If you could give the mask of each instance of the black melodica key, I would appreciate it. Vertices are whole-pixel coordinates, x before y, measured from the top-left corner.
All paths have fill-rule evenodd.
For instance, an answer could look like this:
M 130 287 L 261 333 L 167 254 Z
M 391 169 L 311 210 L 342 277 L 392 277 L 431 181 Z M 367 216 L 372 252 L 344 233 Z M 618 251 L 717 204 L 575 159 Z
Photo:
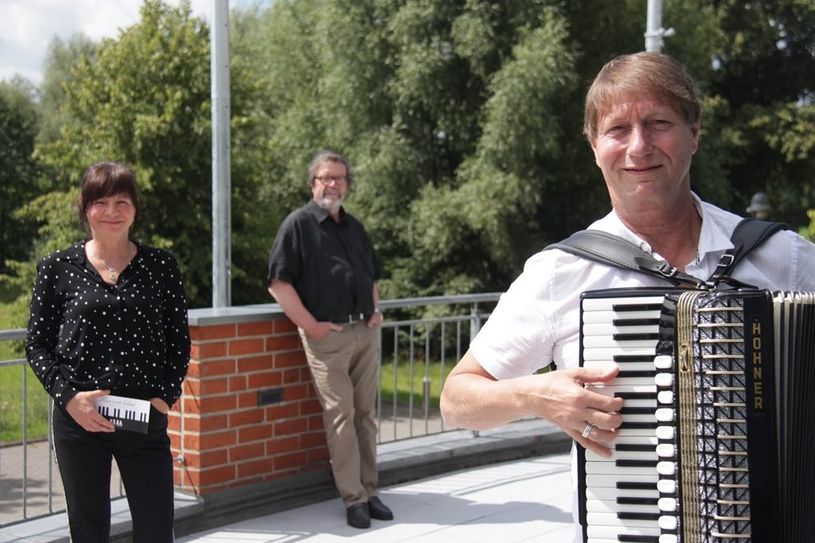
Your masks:
M 639 451 L 650 452 L 654 452 L 655 448 L 655 445 L 648 443 L 620 443 L 614 445 L 614 450 L 622 452 L 635 452 Z
M 658 462 L 657 458 L 653 460 L 631 459 L 619 459 L 615 461 L 615 466 L 620 467 L 636 467 L 651 468 L 655 468 Z
M 624 333 L 618 333 L 612 334 L 612 338 L 616 341 L 622 341 L 629 340 L 627 341 L 640 340 L 658 340 L 659 338 L 658 333 Z
M 656 482 L 647 482 L 625 481 L 618 481 L 614 484 L 616 488 L 622 490 L 652 490 L 656 488 Z
M 649 422 L 627 422 L 625 420 L 619 428 L 624 429 L 642 429 L 657 428 L 659 424 L 657 421 Z
M 657 311 L 661 310 L 662 304 L 660 303 L 642 303 L 638 304 L 612 304 L 612 310 L 616 312 L 623 313 L 627 311 Z
M 655 413 L 653 407 L 624 407 L 620 410 L 618 412 L 623 415 L 640 414 L 646 414 L 646 415 Z
M 653 379 L 656 374 L 656 370 L 627 370 L 623 369 L 617 374 L 617 378 L 649 378 Z
M 617 327 L 624 326 L 651 326 L 658 327 L 659 323 L 659 319 L 637 318 L 620 318 L 616 319 L 612 319 L 612 325 Z
M 621 363 L 630 362 L 653 362 L 655 356 L 648 354 L 650 355 L 636 354 L 617 354 L 612 357 L 612 361 Z
M 659 512 L 655 513 L 633 512 L 620 512 L 616 514 L 617 518 L 621 519 L 640 520 L 650 520 L 657 521 L 661 515 Z
M 640 535 L 626 534 L 621 534 L 617 536 L 617 541 L 624 543 L 659 543 L 659 536 Z
M 655 497 L 624 497 L 626 496 L 616 498 L 616 503 L 622 505 L 657 505 L 659 498 Z
M 633 399 L 657 399 L 657 392 L 614 392 L 614 398 Z

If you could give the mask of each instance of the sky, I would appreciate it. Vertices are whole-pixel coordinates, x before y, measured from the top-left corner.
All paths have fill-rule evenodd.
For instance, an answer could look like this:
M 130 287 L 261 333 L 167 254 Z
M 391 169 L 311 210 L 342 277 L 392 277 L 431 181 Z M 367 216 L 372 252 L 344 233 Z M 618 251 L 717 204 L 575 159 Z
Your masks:
M 96 42 L 104 37 L 116 37 L 121 30 L 137 22 L 142 0 L 0 0 L 0 80 L 7 80 L 17 74 L 39 85 L 42 79 L 42 68 L 47 46 L 56 35 L 64 40 L 77 33 L 82 33 Z M 194 14 L 210 19 L 212 11 L 213 0 L 191 0 L 190 4 Z M 243 7 L 254 4 L 266 4 L 271 0 L 229 0 L 230 7 Z M 181 0 L 164 0 L 168 5 L 179 5 Z

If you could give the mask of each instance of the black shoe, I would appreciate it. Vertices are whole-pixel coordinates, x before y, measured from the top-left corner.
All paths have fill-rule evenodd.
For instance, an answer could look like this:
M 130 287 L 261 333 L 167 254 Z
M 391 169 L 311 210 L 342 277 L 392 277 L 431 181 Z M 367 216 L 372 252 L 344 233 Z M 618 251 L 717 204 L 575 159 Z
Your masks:
M 375 496 L 369 498 L 368 505 L 369 516 L 374 519 L 381 520 L 393 520 L 394 517 L 392 511 L 383 503 L 379 497 Z
M 370 519 L 371 519 L 367 503 L 363 502 L 364 503 L 357 503 L 352 505 L 347 508 L 347 524 L 355 528 L 362 529 L 366 529 L 370 527 Z

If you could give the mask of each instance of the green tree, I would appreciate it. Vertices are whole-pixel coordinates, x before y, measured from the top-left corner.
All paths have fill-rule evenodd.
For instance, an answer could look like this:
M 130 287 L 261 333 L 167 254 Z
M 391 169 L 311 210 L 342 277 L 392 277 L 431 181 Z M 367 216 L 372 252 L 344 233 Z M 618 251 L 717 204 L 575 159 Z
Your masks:
M 65 96 L 60 113 L 63 119 L 59 138 L 39 146 L 39 157 L 58 179 L 57 196 L 69 195 L 88 165 L 101 160 L 120 160 L 130 164 L 136 172 L 142 199 L 142 210 L 135 235 L 146 243 L 171 249 L 178 257 L 192 306 L 205 306 L 210 304 L 211 246 L 211 139 L 209 64 L 209 29 L 203 20 L 191 16 L 188 2 L 175 9 L 157 0 L 146 0 L 142 7 L 140 23 L 123 30 L 117 38 L 103 40 L 96 49 L 82 50 L 81 59 L 70 72 L 70 85 L 64 85 Z M 234 230 L 240 242 L 234 244 L 233 289 L 236 303 L 255 302 L 262 293 L 261 269 L 244 273 L 243 262 L 249 262 L 252 268 L 260 267 L 256 243 L 258 223 L 252 219 L 252 211 L 266 203 L 253 188 L 254 178 L 246 173 L 245 161 L 238 159 L 233 174 Z M 242 110 L 247 104 L 241 93 L 247 86 L 238 73 L 233 86 L 235 139 L 240 147 L 248 140 L 240 131 L 249 123 Z M 29 211 L 47 225 L 69 225 L 64 216 L 53 216 L 30 207 Z M 56 226 L 44 232 L 46 242 L 65 231 Z
M 773 217 L 799 227 L 808 221 L 804 210 L 815 207 L 815 151 L 815 12 L 815 4 L 806 0 L 791 0 L 772 2 L 741 2 L 729 0 L 710 3 L 715 7 L 714 14 L 722 36 L 714 52 L 708 92 L 719 101 L 722 126 L 729 132 L 727 144 L 720 149 L 729 155 L 728 177 L 730 198 L 725 201 L 742 214 L 754 191 L 766 191 L 774 205 Z
M 9 82 L 0 82 L 0 272 L 8 271 L 8 261 L 28 259 L 29 243 L 35 233 L 35 225 L 30 221 L 21 220 L 14 215 L 16 209 L 22 206 L 38 194 L 38 168 L 33 156 L 35 141 L 39 125 L 39 119 L 35 97 L 35 88 L 24 80 L 16 79 Z
M 326 146 L 348 155 L 356 169 L 356 181 L 347 207 L 366 223 L 386 268 L 383 296 L 394 297 L 504 289 L 530 254 L 609 212 L 608 195 L 582 130 L 583 93 L 600 67 L 614 55 L 642 50 L 647 4 L 641 0 L 520 0 L 509 2 L 488 0 L 278 0 L 269 7 L 232 11 L 232 126 L 233 302 L 268 301 L 263 284 L 266 252 L 284 215 L 310 198 L 302 175 L 313 151 Z M 191 17 L 186 3 L 178 9 L 150 0 L 144 3 L 141 22 L 95 47 L 54 45 L 53 56 L 66 55 L 72 68 L 54 76 L 54 103 L 62 104 L 56 130 L 45 131 L 37 153 L 59 192 L 24 207 L 23 216 L 42 219 L 39 247 L 49 247 L 71 230 L 70 220 L 49 216 L 69 207 L 72 188 L 89 162 L 111 158 L 126 160 L 136 167 L 146 202 L 140 236 L 147 242 L 172 248 L 179 256 L 195 305 L 209 305 L 210 148 L 208 34 L 204 23 Z M 703 106 L 702 143 L 692 168 L 693 187 L 703 198 L 742 214 L 752 193 L 762 189 L 770 195 L 779 218 L 800 229 L 809 222 L 803 210 L 815 208 L 813 150 L 815 143 L 814 51 L 815 7 L 810 0 L 744 3 L 733 0 L 691 0 L 666 3 L 663 24 L 676 32 L 665 39 L 664 50 L 681 61 L 699 83 Z
M 41 122 L 38 140 L 45 142 L 53 141 L 58 139 L 62 125 L 66 123 L 66 116 L 60 111 L 66 98 L 66 89 L 73 85 L 74 77 L 71 70 L 84 58 L 94 58 L 97 44 L 82 34 L 76 34 L 65 40 L 58 37 L 53 38 L 49 44 L 43 64 L 43 80 L 40 86 L 40 97 Z
M 504 288 L 532 252 L 607 213 L 609 206 L 604 184 L 581 130 L 583 92 L 601 65 L 614 55 L 642 50 L 647 4 L 638 0 L 620 2 L 532 0 L 514 2 L 406 0 L 400 2 L 281 0 L 257 18 L 266 45 L 257 49 L 268 76 L 264 107 L 267 115 L 272 192 L 290 209 L 308 197 L 300 175 L 312 150 L 328 145 L 348 154 L 357 167 L 357 183 L 349 207 L 364 219 L 388 268 L 385 295 L 398 296 Z M 779 209 L 801 210 L 811 190 L 811 126 L 812 31 L 811 2 L 744 3 L 727 1 L 693 0 L 666 4 L 664 24 L 677 32 L 665 40 L 665 51 L 679 58 L 699 82 L 704 106 L 703 143 L 692 170 L 694 189 L 717 204 L 742 213 L 751 193 L 772 183 L 779 187 Z M 789 70 L 794 76 L 779 89 L 769 88 Z M 757 87 L 745 79 L 755 67 L 761 69 Z

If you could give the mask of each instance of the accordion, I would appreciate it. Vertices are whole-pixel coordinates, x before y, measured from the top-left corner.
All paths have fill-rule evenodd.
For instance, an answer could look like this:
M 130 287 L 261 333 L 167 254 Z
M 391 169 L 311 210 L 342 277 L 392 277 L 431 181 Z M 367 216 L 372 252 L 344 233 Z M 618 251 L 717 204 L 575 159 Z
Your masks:
M 588 367 L 615 363 L 621 371 L 611 383 L 586 386 L 595 392 L 624 398 L 623 421 L 609 459 L 578 447 L 578 505 L 584 543 L 629 542 L 654 543 L 799 543 L 815 541 L 815 501 L 811 496 L 815 477 L 815 293 L 772 292 L 755 289 L 717 290 L 707 291 L 645 288 L 590 291 L 581 295 L 580 364 Z

